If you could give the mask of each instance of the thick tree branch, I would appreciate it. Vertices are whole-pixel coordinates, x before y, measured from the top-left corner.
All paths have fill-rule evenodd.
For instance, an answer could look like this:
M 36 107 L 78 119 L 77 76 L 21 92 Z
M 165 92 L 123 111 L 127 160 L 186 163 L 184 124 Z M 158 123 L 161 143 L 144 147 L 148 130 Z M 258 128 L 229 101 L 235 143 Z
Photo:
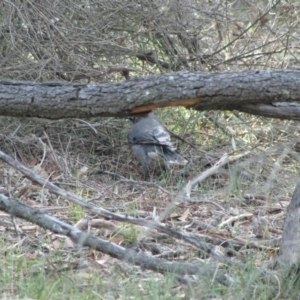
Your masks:
M 273 104 L 252 104 L 240 106 L 238 109 L 239 111 L 244 112 L 251 114 L 263 116 L 273 118 L 285 119 L 296 120 L 300 120 L 300 103 L 296 105 L 292 103 L 280 103 L 280 106 L 275 103 Z
M 139 78 L 122 83 L 108 84 L 89 84 L 20 82 L 4 80 L 0 80 L 0 115 L 20 117 L 38 117 L 51 119 L 74 118 L 85 118 L 97 116 L 124 116 L 130 114 L 145 113 L 157 108 L 172 106 L 181 106 L 201 111 L 206 110 L 238 110 L 271 117 L 274 111 L 275 117 L 288 118 L 299 118 L 298 109 L 284 113 L 282 108 L 270 107 L 273 102 L 300 102 L 300 70 L 279 70 L 263 71 L 200 73 L 182 72 Z

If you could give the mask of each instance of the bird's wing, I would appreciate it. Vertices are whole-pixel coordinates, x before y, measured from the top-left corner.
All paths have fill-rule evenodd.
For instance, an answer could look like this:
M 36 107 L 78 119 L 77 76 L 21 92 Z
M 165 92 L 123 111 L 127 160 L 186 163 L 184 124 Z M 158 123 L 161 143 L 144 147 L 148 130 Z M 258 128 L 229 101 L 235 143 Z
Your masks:
M 159 145 L 172 147 L 173 149 L 173 146 L 172 146 L 169 133 L 166 131 L 164 127 L 160 126 L 158 127 L 153 128 L 152 133 L 153 137 L 157 142 Z
M 151 132 L 143 130 L 143 131 L 138 130 L 135 128 L 133 128 L 128 134 L 128 139 L 129 143 L 134 144 L 150 144 L 152 145 L 157 143 L 157 141 Z
M 140 128 L 136 129 L 135 128 L 129 133 L 128 137 L 129 141 L 133 144 L 148 144 L 160 146 L 165 146 L 169 147 L 173 149 L 174 148 L 171 142 L 169 133 L 161 126 L 152 126 L 154 127 L 145 128 L 144 127 L 142 131 Z

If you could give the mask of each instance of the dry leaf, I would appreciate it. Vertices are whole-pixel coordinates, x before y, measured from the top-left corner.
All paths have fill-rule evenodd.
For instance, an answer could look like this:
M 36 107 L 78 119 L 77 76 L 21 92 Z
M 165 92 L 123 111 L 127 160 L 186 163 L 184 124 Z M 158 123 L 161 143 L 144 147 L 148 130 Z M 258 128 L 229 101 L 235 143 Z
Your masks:
M 88 170 L 88 167 L 84 166 L 83 167 L 76 171 L 76 176 L 78 180 L 81 179 L 85 178 Z
M 188 208 L 179 218 L 180 221 L 185 221 L 188 217 L 190 212 L 190 208 Z

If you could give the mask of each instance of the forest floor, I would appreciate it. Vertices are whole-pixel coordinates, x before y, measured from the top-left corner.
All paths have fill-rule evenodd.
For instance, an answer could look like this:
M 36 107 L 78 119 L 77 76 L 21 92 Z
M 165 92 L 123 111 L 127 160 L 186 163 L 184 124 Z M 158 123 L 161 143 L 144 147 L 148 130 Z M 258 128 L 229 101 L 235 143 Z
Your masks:
M 129 149 L 126 136 L 131 124 L 128 120 L 108 118 L 88 120 L 77 120 L 51 121 L 26 119 L 0 118 L 1 134 L 1 150 L 58 186 L 92 204 L 110 211 L 149 220 L 154 219 L 183 233 L 196 234 L 208 245 L 232 261 L 232 267 L 215 261 L 210 255 L 185 242 L 140 226 L 109 220 L 104 227 L 102 219 L 26 178 L 18 171 L 4 163 L 0 163 L 1 183 L 1 192 L 35 207 L 49 208 L 49 214 L 74 226 L 83 220 L 88 220 L 90 233 L 115 244 L 170 261 L 189 262 L 203 266 L 211 266 L 228 274 L 237 282 L 231 286 L 224 286 L 209 277 L 198 279 L 194 276 L 183 276 L 182 280 L 171 274 L 159 273 L 123 262 L 95 250 L 76 246 L 65 237 L 45 230 L 25 220 L 17 219 L 16 223 L 21 233 L 17 233 L 9 215 L 0 211 L 1 250 L 0 261 L 0 299 L 123 299 L 275 299 L 292 299 L 299 292 L 281 288 L 284 283 L 277 280 L 275 272 L 272 281 L 264 280 L 264 274 L 257 270 L 266 270 L 276 256 L 279 249 L 286 211 L 298 179 L 299 157 L 297 140 L 300 130 L 296 122 L 266 119 L 226 112 L 199 113 L 178 109 L 157 112 L 164 124 L 173 132 L 182 137 L 184 141 L 171 137 L 179 152 L 190 162 L 183 168 L 175 168 L 168 174 L 154 174 L 150 182 L 143 182 L 141 174 L 141 168 Z M 231 156 L 244 153 L 241 158 L 227 164 L 220 168 L 210 176 L 191 187 L 190 198 L 179 202 L 176 197 L 192 178 L 208 170 L 226 153 Z

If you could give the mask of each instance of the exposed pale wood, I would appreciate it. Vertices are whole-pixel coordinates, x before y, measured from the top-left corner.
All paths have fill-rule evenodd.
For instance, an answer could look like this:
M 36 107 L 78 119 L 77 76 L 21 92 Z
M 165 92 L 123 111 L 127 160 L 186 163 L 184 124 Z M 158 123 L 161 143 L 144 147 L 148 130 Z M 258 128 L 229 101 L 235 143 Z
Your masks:
M 182 106 L 186 108 L 191 108 L 197 104 L 201 100 L 198 98 L 195 98 L 191 99 L 184 99 L 172 101 L 164 103 L 153 104 L 147 105 L 143 105 L 132 109 L 131 112 L 133 114 L 149 112 L 155 109 L 160 108 L 175 106 Z

